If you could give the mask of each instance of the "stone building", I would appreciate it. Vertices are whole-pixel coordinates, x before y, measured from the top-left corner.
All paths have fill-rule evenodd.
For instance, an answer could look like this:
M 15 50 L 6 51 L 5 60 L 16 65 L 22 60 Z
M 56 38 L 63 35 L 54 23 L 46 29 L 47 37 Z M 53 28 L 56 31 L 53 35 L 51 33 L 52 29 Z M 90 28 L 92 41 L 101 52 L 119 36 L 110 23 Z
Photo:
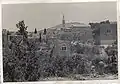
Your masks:
M 28 40 L 29 42 L 36 41 L 36 42 L 39 41 L 39 34 L 37 33 L 31 33 L 31 35 L 28 35 Z
M 8 35 L 8 42 L 10 42 L 14 43 L 19 44 L 23 42 L 23 35 L 18 35 L 14 34 L 16 35 Z
M 51 28 L 53 29 L 57 29 L 53 32 L 56 32 L 54 35 L 56 39 L 55 41 L 54 39 L 54 47 L 55 45 L 54 50 L 54 55 L 57 56 L 57 55 L 60 56 L 70 56 L 72 52 L 71 50 L 72 46 L 71 48 L 71 42 L 74 41 L 78 41 L 82 43 L 84 43 L 88 41 L 89 40 L 93 40 L 92 33 L 92 28 L 91 30 L 90 25 L 87 25 L 83 23 L 75 22 L 65 23 L 64 16 L 63 17 L 62 24 L 58 25 L 54 27 Z
M 100 24 L 100 35 L 101 41 L 101 45 L 112 45 L 112 43 L 114 43 L 116 41 L 117 37 L 117 23 L 103 23 L 105 24 Z
M 92 22 L 91 27 L 93 30 L 93 35 L 95 42 L 96 45 L 112 45 L 112 42 L 113 44 L 116 39 L 117 41 L 117 23 L 115 22 L 110 22 L 107 20 L 108 21 L 104 21 L 99 23 L 93 23 Z
M 70 41 L 60 40 L 56 40 L 54 43 L 55 47 L 54 45 L 54 49 L 53 56 L 70 56 L 71 54 L 71 46 Z
M 28 39 L 29 41 L 33 41 L 37 42 L 46 43 L 47 41 L 47 36 L 49 35 L 45 34 L 44 35 L 44 31 L 40 31 L 35 33 L 34 32 L 28 33 Z
M 57 33 L 55 34 L 58 38 L 58 39 L 62 40 L 66 40 L 73 41 L 73 40 L 77 41 L 86 42 L 88 40 L 89 40 L 93 39 L 92 35 L 92 31 L 91 26 L 83 23 L 75 22 L 71 22 L 67 23 L 67 21 L 65 24 L 64 15 L 63 17 L 62 24 L 58 25 L 55 26 L 50 29 L 54 29 L 54 33 L 55 32 Z

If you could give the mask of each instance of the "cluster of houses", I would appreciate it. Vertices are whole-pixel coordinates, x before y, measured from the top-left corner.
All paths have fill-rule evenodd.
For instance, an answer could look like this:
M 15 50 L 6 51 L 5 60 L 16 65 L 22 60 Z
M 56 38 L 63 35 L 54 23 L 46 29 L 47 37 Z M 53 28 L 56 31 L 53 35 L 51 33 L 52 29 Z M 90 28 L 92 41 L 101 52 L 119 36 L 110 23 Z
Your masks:
M 41 41 L 40 42 L 45 45 L 45 44 L 51 46 L 49 47 L 54 48 L 53 51 L 53 55 L 56 56 L 56 55 L 61 56 L 70 56 L 71 52 L 72 53 L 71 49 L 71 45 L 77 43 L 77 42 L 80 43 L 91 45 L 112 45 L 112 44 L 117 38 L 117 22 L 112 22 L 106 21 L 98 23 L 91 23 L 87 25 L 87 24 L 76 22 L 72 22 L 66 23 L 66 22 L 63 15 L 62 24 L 57 25 L 53 27 L 42 30 L 38 32 L 34 32 L 28 33 L 28 39 L 29 41 L 33 41 L 33 40 L 37 42 Z M 12 34 L 8 35 L 8 31 L 5 29 L 4 28 L 2 32 L 3 44 L 3 48 L 5 48 L 6 47 L 8 42 L 11 41 L 12 38 L 16 37 L 17 38 L 21 38 L 22 40 L 22 35 L 17 35 L 13 32 Z

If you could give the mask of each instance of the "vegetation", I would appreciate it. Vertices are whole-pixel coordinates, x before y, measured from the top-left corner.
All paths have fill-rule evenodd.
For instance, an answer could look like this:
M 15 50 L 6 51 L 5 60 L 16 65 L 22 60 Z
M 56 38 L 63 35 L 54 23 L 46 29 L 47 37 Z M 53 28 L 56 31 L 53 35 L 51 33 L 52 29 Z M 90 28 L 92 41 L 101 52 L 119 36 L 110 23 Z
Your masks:
M 45 27 L 44 32 L 43 34 L 46 35 L 47 31 Z
M 20 30 L 18 30 L 17 34 L 22 35 L 23 35 L 24 40 L 26 40 L 28 36 L 27 35 L 28 31 L 27 33 L 27 27 L 29 27 L 25 25 L 24 20 L 22 21 L 18 21 L 20 22 L 16 24 L 16 27 Z
M 37 31 L 37 30 L 36 27 L 34 32 L 36 35 Z
M 22 42 L 22 40 L 19 42 L 15 42 L 18 40 L 11 41 L 10 45 L 9 43 L 9 48 L 5 48 L 3 51 L 3 69 L 4 81 L 6 82 L 17 81 L 15 82 L 22 81 L 35 81 L 42 80 L 48 77 L 69 77 L 77 74 L 84 75 L 91 74 L 91 66 L 95 66 L 96 70 L 96 72 L 100 72 L 98 68 L 99 68 L 98 66 L 103 60 L 105 67 L 104 66 L 105 70 L 104 69 L 103 73 L 109 73 L 116 74 L 118 69 L 117 70 L 117 65 L 114 64 L 117 63 L 113 57 L 116 56 L 117 58 L 117 55 L 116 46 L 114 46 L 105 48 L 107 55 L 106 55 L 102 53 L 104 56 L 101 57 L 101 56 L 100 52 L 102 51 L 100 47 L 98 46 L 91 46 L 79 44 L 71 46 L 73 47 L 71 48 L 75 50 L 71 53 L 75 53 L 70 56 L 71 57 L 63 56 L 64 57 L 58 56 L 54 56 L 52 55 L 54 46 L 53 48 L 51 48 L 47 45 L 49 44 L 43 45 L 41 42 L 41 34 L 40 32 L 40 37 L 38 42 L 34 41 L 28 41 L 27 36 L 27 31 L 25 26 L 24 21 L 18 23 L 17 28 L 19 28 L 19 30 L 18 32 L 22 35 L 26 37 L 26 40 Z M 112 61 L 106 58 L 109 56 L 111 56 Z M 116 54 L 114 53 L 111 54 L 111 51 L 115 52 L 116 50 Z M 45 49 L 41 49 L 43 46 L 44 48 Z M 46 30 L 43 31 L 46 32 Z M 111 69 L 110 70 L 110 71 L 107 70 Z M 27 40 L 27 44 L 26 42 Z M 114 47 L 114 49 L 112 48 Z M 40 46 L 40 49 L 39 48 Z M 113 63 L 114 62 L 116 63 Z

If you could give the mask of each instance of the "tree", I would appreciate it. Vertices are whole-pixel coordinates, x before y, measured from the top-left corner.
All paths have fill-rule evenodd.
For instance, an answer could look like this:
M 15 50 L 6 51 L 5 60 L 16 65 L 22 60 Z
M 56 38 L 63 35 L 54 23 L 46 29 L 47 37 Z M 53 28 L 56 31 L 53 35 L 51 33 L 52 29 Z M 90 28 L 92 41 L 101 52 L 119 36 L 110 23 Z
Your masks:
M 40 43 L 42 38 L 41 37 L 41 32 L 39 35 L 39 39 Z
M 23 45 L 21 43 L 22 39 L 18 44 L 16 41 L 12 42 L 12 46 L 11 49 L 7 50 L 8 51 L 4 50 L 4 56 L 3 54 L 4 60 L 3 58 L 4 64 L 4 66 L 3 67 L 5 71 L 4 72 L 4 81 L 22 81 L 20 80 L 24 81 L 24 77 L 26 70 L 25 72 L 26 68 L 25 70 L 26 66 L 24 65 L 27 63 L 24 55 L 26 50 L 25 49 Z M 6 54 L 7 52 L 7 56 Z
M 8 31 L 7 30 L 7 35 L 8 35 L 12 34 Z
M 37 30 L 36 27 L 34 32 L 36 35 L 37 31 Z
M 47 32 L 46 28 L 45 27 L 43 35 L 44 34 L 48 33 Z
M 117 38 L 114 42 L 115 45 L 117 45 Z
M 29 26 L 25 26 L 24 20 L 20 21 L 18 21 L 20 22 L 16 24 L 16 26 L 19 30 L 18 29 L 18 34 L 23 35 L 23 38 L 26 39 L 27 37 L 27 27 Z

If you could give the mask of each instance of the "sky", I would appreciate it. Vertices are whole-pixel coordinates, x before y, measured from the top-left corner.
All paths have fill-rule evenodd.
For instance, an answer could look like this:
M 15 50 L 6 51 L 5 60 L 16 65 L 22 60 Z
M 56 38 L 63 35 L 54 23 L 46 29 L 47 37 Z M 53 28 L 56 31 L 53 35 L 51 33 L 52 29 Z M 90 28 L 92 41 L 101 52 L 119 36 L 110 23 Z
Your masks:
M 66 21 L 67 22 L 79 22 L 87 24 L 90 22 L 99 22 L 107 19 L 111 21 L 116 21 L 117 19 L 117 7 L 115 2 L 82 2 L 80 3 L 32 3 L 12 4 L 6 4 L 2 5 L 2 28 L 7 29 L 11 31 L 15 31 L 17 30 L 16 25 L 19 21 L 24 20 L 26 25 L 28 26 L 28 31 L 34 31 L 35 27 L 38 31 L 39 30 L 46 28 L 52 27 L 62 23 L 62 17 L 63 13 Z

